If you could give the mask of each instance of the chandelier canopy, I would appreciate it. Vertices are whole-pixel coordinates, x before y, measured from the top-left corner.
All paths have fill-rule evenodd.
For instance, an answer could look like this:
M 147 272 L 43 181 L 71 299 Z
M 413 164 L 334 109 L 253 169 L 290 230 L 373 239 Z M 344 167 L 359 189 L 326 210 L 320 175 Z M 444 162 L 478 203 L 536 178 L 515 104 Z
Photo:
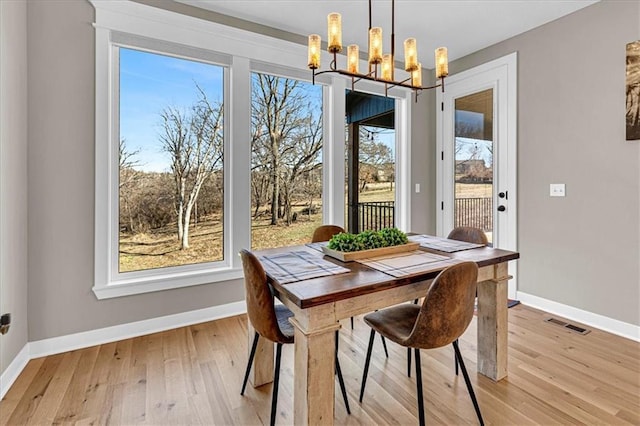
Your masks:
M 372 27 L 371 18 L 372 0 L 369 0 L 368 60 L 368 69 L 367 73 L 361 73 L 359 69 L 360 57 L 359 46 L 355 44 L 347 45 L 347 69 L 338 69 L 337 64 L 337 54 L 342 51 L 342 28 L 341 15 L 337 13 L 330 13 L 327 18 L 328 24 L 328 35 L 327 50 L 334 55 L 329 69 L 322 71 L 315 71 L 320 68 L 321 46 L 321 37 L 317 34 L 309 34 L 308 49 L 308 66 L 312 71 L 313 81 L 315 85 L 315 76 L 326 73 L 336 73 L 351 77 L 353 90 L 356 81 L 365 80 L 380 82 L 385 84 L 385 97 L 390 88 L 397 86 L 408 88 L 413 90 L 416 96 L 420 91 L 440 87 L 444 93 L 444 81 L 448 73 L 447 47 L 440 47 L 435 50 L 435 65 L 436 77 L 440 82 L 432 86 L 422 87 L 422 67 L 418 60 L 416 38 L 408 38 L 404 41 L 405 71 L 409 73 L 409 77 L 403 80 L 395 80 L 394 73 L 395 65 L 395 0 L 392 1 L 391 53 L 384 54 L 382 48 L 382 27 Z

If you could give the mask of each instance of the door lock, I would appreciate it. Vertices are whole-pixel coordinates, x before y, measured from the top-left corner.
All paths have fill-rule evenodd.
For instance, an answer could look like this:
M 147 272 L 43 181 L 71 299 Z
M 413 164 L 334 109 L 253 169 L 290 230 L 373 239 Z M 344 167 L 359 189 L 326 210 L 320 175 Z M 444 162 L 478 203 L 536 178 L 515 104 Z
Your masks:
M 498 211 L 503 212 L 507 209 L 506 208 L 504 205 L 499 205 L 497 208 Z

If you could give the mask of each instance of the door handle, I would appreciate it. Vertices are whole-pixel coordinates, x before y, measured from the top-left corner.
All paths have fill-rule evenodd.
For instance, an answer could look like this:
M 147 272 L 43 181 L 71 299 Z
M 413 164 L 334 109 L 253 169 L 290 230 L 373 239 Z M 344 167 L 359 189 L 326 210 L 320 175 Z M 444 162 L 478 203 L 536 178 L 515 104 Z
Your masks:
M 506 210 L 506 207 L 503 205 L 499 205 L 497 208 L 498 211 L 502 212 Z

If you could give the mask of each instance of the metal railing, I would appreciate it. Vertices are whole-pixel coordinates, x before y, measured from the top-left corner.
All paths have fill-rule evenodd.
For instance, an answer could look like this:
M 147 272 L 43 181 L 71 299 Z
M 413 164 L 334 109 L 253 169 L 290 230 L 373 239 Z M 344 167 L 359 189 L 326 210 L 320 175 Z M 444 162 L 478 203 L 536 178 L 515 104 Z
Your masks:
M 469 226 L 479 228 L 486 232 L 491 232 L 493 229 L 493 200 L 490 196 L 485 198 L 456 198 L 454 214 L 455 221 L 454 226 Z
M 359 232 L 366 230 L 378 230 L 395 226 L 395 212 L 394 201 L 382 201 L 378 202 L 374 202 L 358 203 L 358 218 Z
M 456 198 L 454 208 L 455 221 L 454 226 L 469 226 L 479 228 L 486 232 L 491 232 L 493 229 L 493 201 L 491 197 L 486 197 L 482 198 Z M 380 202 L 374 202 L 358 203 L 358 210 L 359 232 L 366 230 L 379 230 L 383 228 L 391 227 L 395 226 L 395 210 L 394 201 L 384 201 Z

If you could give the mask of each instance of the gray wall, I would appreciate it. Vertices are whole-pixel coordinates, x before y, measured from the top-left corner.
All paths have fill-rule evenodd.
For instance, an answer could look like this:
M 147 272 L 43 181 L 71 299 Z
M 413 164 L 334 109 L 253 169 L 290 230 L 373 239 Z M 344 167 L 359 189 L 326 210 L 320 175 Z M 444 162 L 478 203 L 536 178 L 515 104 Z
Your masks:
M 411 122 L 411 138 L 412 142 L 411 151 L 411 231 L 418 233 L 436 234 L 436 216 L 437 212 L 436 191 L 436 111 L 435 106 L 436 98 L 434 89 L 420 93 L 418 102 L 413 104 Z M 420 184 L 420 193 L 415 193 L 415 184 Z
M 519 291 L 640 326 L 640 141 L 625 142 L 625 44 L 640 38 L 640 1 L 602 1 L 563 18 L 456 61 L 449 66 L 452 74 L 513 52 L 518 51 L 518 181 L 519 284 Z M 566 198 L 549 198 L 549 183 L 566 183 Z
M 12 324 L 8 334 L 0 337 L 0 373 L 4 372 L 7 367 L 28 341 L 27 324 L 27 200 L 27 82 L 26 74 L 27 62 L 26 52 L 27 34 L 27 9 L 25 1 L 0 1 L 0 195 L 0 313 L 10 312 L 12 316 Z
M 240 280 L 98 301 L 92 291 L 94 276 L 94 100 L 95 41 L 93 27 L 94 9 L 87 1 L 33 1 L 28 3 L 28 72 L 29 133 L 28 148 L 29 304 L 29 340 L 32 341 L 224 304 L 244 299 L 244 289 Z

